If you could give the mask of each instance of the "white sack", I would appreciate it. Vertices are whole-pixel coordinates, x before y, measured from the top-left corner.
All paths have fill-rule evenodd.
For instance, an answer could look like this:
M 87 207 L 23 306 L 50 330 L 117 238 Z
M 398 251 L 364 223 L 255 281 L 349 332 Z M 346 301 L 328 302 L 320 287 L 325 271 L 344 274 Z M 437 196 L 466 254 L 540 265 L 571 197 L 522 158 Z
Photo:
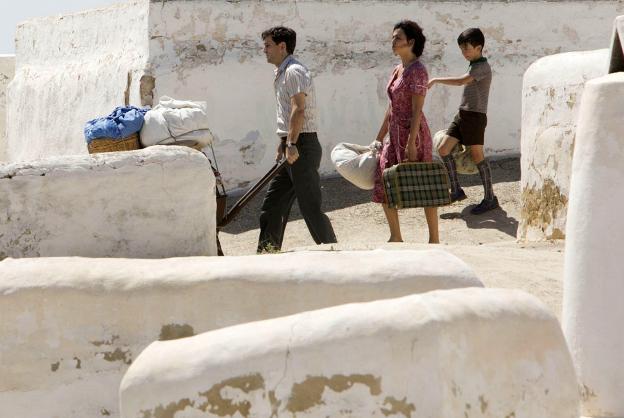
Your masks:
M 366 146 L 348 143 L 338 143 L 331 152 L 331 158 L 339 174 L 359 188 L 369 190 L 374 189 L 375 173 L 378 162 L 378 152 L 373 144 Z
M 469 146 L 465 146 L 459 143 L 458 142 L 451 152 L 456 162 L 456 169 L 459 174 L 470 175 L 478 173 L 478 169 L 471 156 Z M 436 132 L 433 139 L 433 143 L 434 149 L 438 149 L 442 141 L 446 135 L 446 130 L 441 130 Z
M 209 129 L 209 123 L 206 110 L 207 102 L 199 102 L 175 100 L 164 95 L 154 108 L 146 113 L 143 127 L 140 133 L 141 144 L 145 147 L 156 145 L 172 144 L 182 140 L 195 140 L 204 147 L 212 143 L 213 137 Z

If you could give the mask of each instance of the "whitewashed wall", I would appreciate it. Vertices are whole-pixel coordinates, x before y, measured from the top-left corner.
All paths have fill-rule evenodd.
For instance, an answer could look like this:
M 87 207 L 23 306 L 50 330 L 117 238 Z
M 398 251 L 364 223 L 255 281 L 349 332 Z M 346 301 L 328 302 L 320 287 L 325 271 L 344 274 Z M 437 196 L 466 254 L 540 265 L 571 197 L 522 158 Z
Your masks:
M 9 155 L 12 160 L 84 152 L 81 130 L 83 122 L 96 114 L 104 114 L 122 101 L 129 70 L 132 74 L 130 97 L 133 104 L 141 104 L 141 97 L 167 95 L 180 98 L 208 100 L 213 130 L 220 141 L 217 151 L 228 187 L 243 187 L 263 174 L 273 162 L 275 143 L 275 107 L 272 89 L 273 70 L 263 56 L 259 33 L 270 26 L 284 23 L 298 30 L 298 55 L 315 73 L 321 122 L 319 132 L 325 153 L 321 169 L 326 174 L 334 171 L 328 153 L 337 141 L 368 143 L 374 138 L 387 103 L 385 85 L 397 59 L 391 55 L 390 38 L 393 24 L 404 17 L 420 21 L 428 38 L 423 59 L 431 76 L 465 73 L 467 66 L 456 45 L 457 35 L 469 26 L 480 26 L 486 34 L 486 51 L 494 72 L 486 144 L 489 155 L 517 154 L 520 150 L 520 126 L 522 74 L 536 58 L 567 51 L 598 49 L 609 45 L 613 17 L 624 12 L 624 3 L 617 1 L 573 1 L 515 2 L 469 1 L 462 2 L 428 1 L 393 2 L 377 0 L 333 2 L 323 1 L 224 2 L 207 0 L 177 1 L 144 0 L 102 11 L 33 21 L 18 29 L 16 82 L 11 85 L 9 113 L 21 119 L 9 131 Z M 436 86 L 428 98 L 425 111 L 433 131 L 446 127 L 457 109 L 462 89 Z M 65 116 L 75 112 L 70 122 Z
M 77 156 L 55 157 L 34 162 L 0 165 L 0 257 L 32 257 L 65 256 L 146 258 L 211 255 L 217 255 L 216 234 L 216 222 L 215 179 L 208 161 L 204 155 L 189 148 L 160 146 L 131 152 L 97 154 L 93 156 Z
M 0 162 L 7 161 L 6 148 L 6 106 L 7 102 L 6 97 L 6 90 L 9 83 L 13 78 L 15 71 L 15 55 L 0 55 Z
M 146 0 L 128 2 L 100 10 L 36 19 L 23 23 L 17 27 L 16 40 L 16 74 L 7 91 L 8 103 L 8 157 L 11 162 L 32 160 L 46 157 L 76 154 L 88 154 L 83 132 L 84 123 L 95 117 L 109 114 L 115 107 L 124 104 L 125 94 L 128 89 L 131 103 L 136 103 L 140 101 L 138 88 L 147 57 L 147 15 Z
M 494 71 L 486 143 L 487 152 L 492 155 L 518 154 L 520 150 L 521 94 L 523 73 L 535 59 L 555 53 L 607 47 L 610 40 L 612 21 L 624 4 L 616 1 L 512 2 L 468 1 L 463 2 L 423 1 L 364 1 L 337 2 L 321 1 L 285 2 L 152 1 L 150 12 L 150 69 L 156 80 L 156 95 L 164 94 L 208 100 L 215 133 L 221 141 L 217 149 L 223 160 L 221 170 L 231 186 L 243 186 L 251 179 L 257 177 L 271 165 L 275 146 L 275 107 L 273 93 L 273 67 L 266 63 L 259 35 L 266 28 L 279 24 L 291 26 L 298 31 L 297 55 L 314 71 L 321 124 L 319 133 L 325 154 L 321 168 L 324 173 L 334 172 L 328 155 L 334 144 L 340 141 L 367 143 L 374 139 L 387 103 L 385 88 L 389 75 L 397 61 L 391 52 L 390 40 L 393 24 L 402 18 L 411 18 L 421 23 L 428 39 L 423 58 L 431 76 L 463 74 L 468 68 L 456 44 L 458 33 L 471 26 L 480 26 L 486 35 L 486 51 Z M 436 86 L 429 94 L 425 111 L 433 131 L 446 127 L 454 115 L 460 100 L 461 88 Z
M 302 252 L 260 256 L 175 258 L 160 260 L 57 258 L 7 259 L 0 264 L 0 418 L 79 418 L 118 417 L 118 390 L 123 374 L 144 348 L 153 341 L 179 338 L 228 326 L 341 304 L 397 297 L 439 289 L 483 286 L 472 270 L 461 260 L 440 250 L 391 252 L 378 250 L 369 252 Z M 409 269 L 402 267 L 409 263 L 416 267 Z
M 600 50 L 559 54 L 539 59 L 529 67 L 524 76 L 522 103 L 521 178 L 521 194 L 522 207 L 519 227 L 517 235 L 518 239 L 531 241 L 565 238 L 565 227 L 569 196 L 571 170 L 577 126 L 577 118 L 585 83 L 589 80 L 607 74 L 610 52 L 608 48 Z
M 428 418 L 486 417 L 491 418 L 579 418 L 579 394 L 571 357 L 556 318 L 535 298 L 517 290 L 489 289 L 459 289 L 430 292 L 397 299 L 339 306 L 292 316 L 231 327 L 176 341 L 153 343 L 140 355 L 124 377 L 120 389 L 122 418 L 216 417 L 279 418 L 375 417 Z

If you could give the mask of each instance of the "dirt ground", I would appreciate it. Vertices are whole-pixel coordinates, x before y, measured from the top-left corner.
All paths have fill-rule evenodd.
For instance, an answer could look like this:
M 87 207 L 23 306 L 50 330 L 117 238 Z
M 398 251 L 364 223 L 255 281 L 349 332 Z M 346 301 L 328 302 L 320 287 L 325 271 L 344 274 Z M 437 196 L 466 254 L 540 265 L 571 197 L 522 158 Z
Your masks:
M 439 209 L 440 248 L 453 253 L 471 266 L 487 287 L 515 288 L 526 291 L 538 297 L 559 317 L 561 309 L 563 266 L 563 241 L 524 244 L 515 241 L 520 211 L 520 164 L 517 158 L 495 160 L 491 162 L 495 193 L 498 197 L 501 208 L 482 215 L 471 215 L 469 209 L 481 200 L 483 192 L 479 176 L 460 176 L 460 181 L 469 199 Z M 407 209 L 400 212 L 402 232 L 404 243 L 388 245 L 389 232 L 381 206 L 371 202 L 371 192 L 358 189 L 339 176 L 322 180 L 323 206 L 335 229 L 339 244 L 316 246 L 295 204 L 286 231 L 282 251 L 307 249 L 330 250 L 356 250 L 380 248 L 397 249 L 422 249 L 430 247 L 423 209 Z M 240 213 L 237 218 L 220 232 L 219 236 L 225 255 L 247 255 L 255 253 L 258 236 L 258 215 L 264 192 L 260 192 Z M 233 204 L 237 197 L 232 195 L 227 204 Z

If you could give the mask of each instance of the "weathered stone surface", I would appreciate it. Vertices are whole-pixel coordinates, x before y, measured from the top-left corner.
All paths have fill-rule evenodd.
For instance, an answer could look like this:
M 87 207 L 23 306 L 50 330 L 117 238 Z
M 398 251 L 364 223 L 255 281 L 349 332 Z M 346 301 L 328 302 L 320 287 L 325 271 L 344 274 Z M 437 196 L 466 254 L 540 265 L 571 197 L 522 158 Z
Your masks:
M 393 23 L 409 15 L 421 22 L 428 40 L 422 58 L 431 76 L 462 74 L 468 66 L 454 41 L 461 30 L 479 24 L 486 35 L 486 51 L 494 72 L 486 144 L 488 155 L 517 154 L 520 149 L 521 77 L 528 66 L 539 57 L 572 50 L 601 48 L 608 44 L 612 17 L 624 8 L 621 1 L 494 2 L 490 1 L 447 2 L 443 1 L 355 1 L 255 2 L 177 1 L 131 2 L 100 11 L 32 21 L 17 28 L 18 69 L 15 82 L 11 86 L 9 113 L 19 120 L 9 131 L 11 161 L 86 152 L 82 139 L 82 126 L 85 120 L 104 114 L 124 101 L 126 91 L 131 104 L 147 104 L 164 94 L 181 99 L 207 100 L 221 170 L 229 188 L 246 187 L 272 166 L 276 139 L 272 65 L 266 63 L 259 33 L 271 26 L 286 22 L 298 31 L 297 55 L 310 67 L 315 76 L 320 120 L 319 135 L 326 157 L 337 142 L 368 143 L 374 138 L 387 105 L 386 84 L 397 59 L 392 53 L 390 42 Z M 462 89 L 437 86 L 428 93 L 425 111 L 433 131 L 446 128 L 457 110 Z M 324 158 L 320 170 L 326 175 L 335 171 L 329 158 Z M 522 18 L 530 7 L 534 24 L 528 26 Z
M 563 313 L 563 325 L 584 392 L 582 415 L 594 417 L 624 417 L 624 336 L 622 325 L 624 321 L 624 305 L 621 300 L 624 290 L 622 262 L 624 235 L 624 196 L 621 192 L 624 188 L 624 125 L 621 120 L 624 107 L 624 72 L 618 72 L 589 81 L 586 85 L 579 113 L 578 130 L 572 169 L 565 255 Z
M 120 386 L 122 418 L 208 417 L 239 416 L 250 418 L 273 417 L 421 417 L 454 418 L 466 416 L 533 418 L 577 418 L 579 407 L 578 387 L 571 358 L 557 320 L 537 299 L 520 291 L 495 289 L 458 289 L 432 292 L 390 300 L 340 306 L 282 318 L 231 327 L 176 341 L 152 343 L 131 365 Z
M 534 241 L 548 239 L 564 239 L 565 235 L 572 159 L 576 130 L 576 122 L 585 83 L 590 79 L 606 74 L 609 54 L 608 48 L 603 50 L 558 54 L 540 59 L 530 66 L 524 76 L 522 104 L 521 200 L 522 204 L 520 220 L 517 236 L 520 240 Z
M 148 258 L 200 255 L 216 255 L 216 206 L 214 186 L 215 180 L 208 159 L 202 154 L 189 148 L 160 146 L 137 151 L 51 158 L 30 163 L 19 163 L 0 165 L 0 257 L 31 257 L 64 256 Z
M 15 71 L 15 55 L 0 55 L 0 162 L 7 161 L 6 148 L 6 89 L 9 83 L 13 78 Z
M 149 343 L 183 337 L 241 323 L 270 318 L 346 303 L 396 297 L 438 289 L 482 286 L 470 268 L 456 257 L 441 251 L 379 251 L 361 252 L 309 252 L 240 257 L 177 258 L 160 260 L 98 259 L 65 258 L 9 259 L 0 262 L 0 362 L 0 403 L 3 417 L 38 418 L 46 417 L 73 418 L 118 416 L 118 389 L 123 373 Z

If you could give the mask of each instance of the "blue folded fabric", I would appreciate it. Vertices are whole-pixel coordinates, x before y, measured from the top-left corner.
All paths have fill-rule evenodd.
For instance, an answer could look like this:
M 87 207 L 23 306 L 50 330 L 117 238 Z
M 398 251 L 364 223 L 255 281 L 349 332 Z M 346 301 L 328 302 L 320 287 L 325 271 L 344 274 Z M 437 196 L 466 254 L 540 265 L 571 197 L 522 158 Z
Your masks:
M 91 120 L 87 122 L 84 128 L 84 133 L 87 144 L 94 139 L 101 138 L 109 138 L 120 139 L 140 131 L 144 122 L 144 116 L 148 109 L 143 109 L 132 106 L 126 107 L 117 107 L 111 114 L 106 117 L 102 117 Z

